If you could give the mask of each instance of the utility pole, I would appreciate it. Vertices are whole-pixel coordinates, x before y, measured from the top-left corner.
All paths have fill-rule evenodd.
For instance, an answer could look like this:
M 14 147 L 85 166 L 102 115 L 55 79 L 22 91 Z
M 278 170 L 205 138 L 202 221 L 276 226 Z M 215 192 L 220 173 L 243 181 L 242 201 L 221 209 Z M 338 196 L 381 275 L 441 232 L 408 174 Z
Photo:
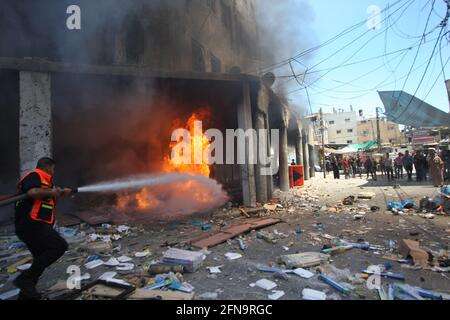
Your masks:
M 321 140 L 323 156 L 322 159 L 322 164 L 324 176 L 325 180 L 327 176 L 326 173 L 326 168 L 325 149 L 325 135 L 324 137 L 325 129 L 325 124 L 323 116 L 323 111 L 321 107 L 320 112 L 320 122 Z
M 381 109 L 377 107 L 376 110 L 377 129 L 377 135 L 378 153 L 382 154 L 381 137 L 380 122 L 379 109 Z

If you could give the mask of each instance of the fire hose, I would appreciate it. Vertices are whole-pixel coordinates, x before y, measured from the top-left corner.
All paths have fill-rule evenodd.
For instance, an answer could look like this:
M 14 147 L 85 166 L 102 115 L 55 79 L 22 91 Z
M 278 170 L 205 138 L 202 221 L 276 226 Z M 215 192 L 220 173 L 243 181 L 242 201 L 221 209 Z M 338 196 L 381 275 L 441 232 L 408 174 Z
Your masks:
M 5 198 L 7 199 L 0 200 L 0 207 L 2 207 L 7 206 L 26 199 L 29 198 L 28 194 L 24 193 L 25 194 L 19 194 L 11 197 Z M 73 194 L 78 193 L 78 189 L 76 188 L 72 189 L 71 189 Z

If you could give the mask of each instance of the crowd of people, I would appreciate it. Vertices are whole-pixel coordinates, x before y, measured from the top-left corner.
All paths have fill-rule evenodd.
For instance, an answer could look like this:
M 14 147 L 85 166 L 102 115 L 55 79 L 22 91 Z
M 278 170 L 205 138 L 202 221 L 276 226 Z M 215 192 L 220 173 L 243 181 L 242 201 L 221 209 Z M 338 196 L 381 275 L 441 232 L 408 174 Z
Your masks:
M 335 179 L 340 179 L 342 170 L 346 179 L 355 178 L 358 176 L 361 178 L 366 174 L 367 179 L 371 178 L 376 181 L 380 177 L 385 178 L 389 181 L 403 180 L 405 178 L 412 182 L 414 170 L 416 174 L 415 178 L 417 182 L 422 182 L 426 181 L 430 178 L 436 188 L 443 186 L 446 180 L 450 179 L 450 167 L 448 155 L 431 149 L 426 152 L 421 151 L 417 151 L 411 154 L 408 150 L 404 153 L 398 153 L 395 157 L 388 153 L 382 155 L 374 155 L 367 153 L 348 156 L 339 156 L 331 155 L 326 158 L 326 170 L 333 173 Z

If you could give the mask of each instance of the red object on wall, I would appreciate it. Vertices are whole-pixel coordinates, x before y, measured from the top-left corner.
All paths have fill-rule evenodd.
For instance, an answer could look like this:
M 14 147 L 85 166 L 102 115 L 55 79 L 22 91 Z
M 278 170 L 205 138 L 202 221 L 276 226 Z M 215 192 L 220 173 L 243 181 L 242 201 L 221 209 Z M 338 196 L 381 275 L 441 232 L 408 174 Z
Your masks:
M 304 167 L 302 166 L 289 166 L 289 178 L 290 188 L 299 187 L 303 187 L 304 185 Z

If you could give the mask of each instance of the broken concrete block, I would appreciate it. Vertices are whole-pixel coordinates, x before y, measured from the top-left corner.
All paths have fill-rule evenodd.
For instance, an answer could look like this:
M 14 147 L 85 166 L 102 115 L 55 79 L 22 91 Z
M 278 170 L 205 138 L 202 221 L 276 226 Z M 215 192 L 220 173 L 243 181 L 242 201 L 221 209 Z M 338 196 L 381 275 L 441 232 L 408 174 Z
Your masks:
M 415 264 L 418 264 L 425 268 L 426 267 L 428 267 L 428 257 L 429 259 L 428 253 L 424 250 L 420 248 L 420 246 L 419 242 L 411 240 L 406 240 L 404 239 L 400 242 L 399 246 L 398 251 L 400 254 L 406 258 L 410 255 L 413 259 Z
M 328 261 L 330 256 L 328 255 L 316 252 L 308 252 L 304 253 L 280 256 L 279 258 L 280 263 L 284 264 L 288 268 L 304 268 L 317 266 L 324 262 Z
M 358 199 L 367 199 L 369 200 L 375 197 L 376 195 L 375 193 L 371 192 L 362 192 L 358 194 Z

